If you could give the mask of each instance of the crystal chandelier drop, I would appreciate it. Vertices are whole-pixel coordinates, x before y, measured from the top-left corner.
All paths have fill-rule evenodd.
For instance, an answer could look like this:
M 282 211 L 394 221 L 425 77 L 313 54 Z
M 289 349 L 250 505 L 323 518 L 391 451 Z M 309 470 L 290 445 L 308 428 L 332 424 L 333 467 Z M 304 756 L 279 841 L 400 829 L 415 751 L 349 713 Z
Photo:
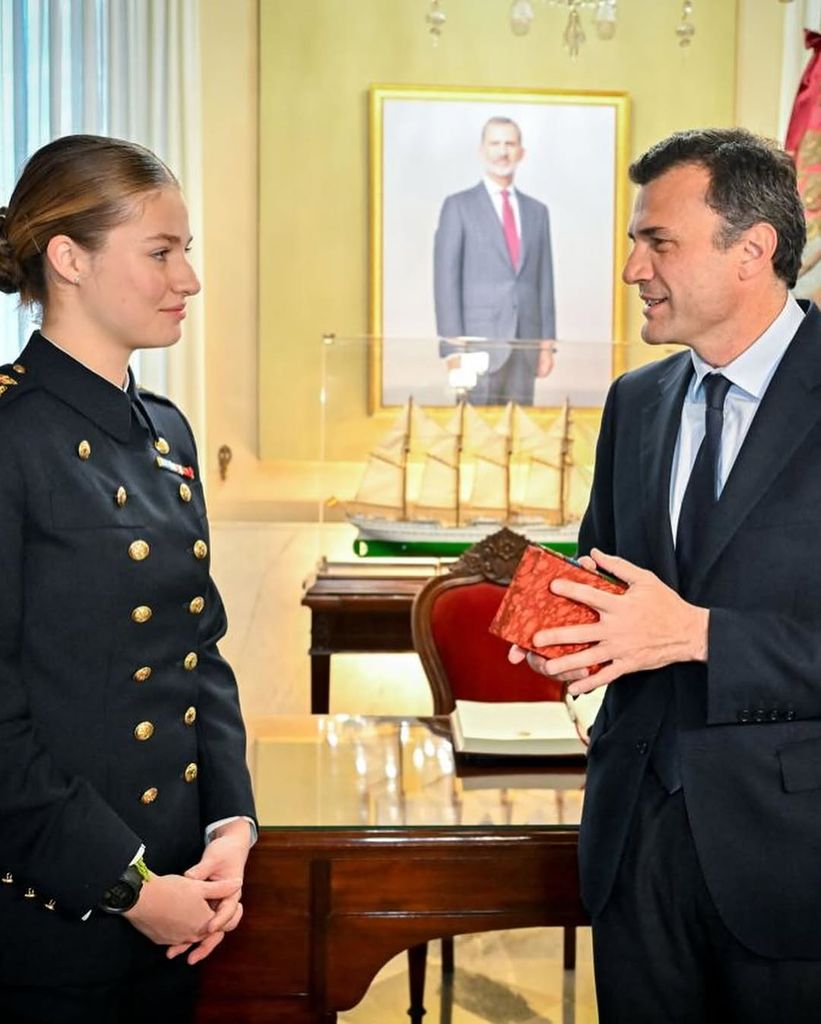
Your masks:
M 574 59 L 578 56 L 581 47 L 587 39 L 583 30 L 578 9 L 579 3 L 572 3 L 563 37 L 564 42 L 570 56 Z
M 692 0 L 684 0 L 682 7 L 681 19 L 676 28 L 676 34 L 680 47 L 685 48 L 690 47 L 695 31 L 695 27 L 690 19 L 693 11 L 693 5 Z
M 532 22 L 535 16 L 532 4 L 529 0 L 513 0 L 510 10 L 510 25 L 512 32 L 516 35 L 521 36 L 528 33 Z
M 563 34 L 563 40 L 570 56 L 575 59 L 587 39 L 583 17 L 591 19 L 596 38 L 607 42 L 615 37 L 617 29 L 619 0 L 542 0 L 542 6 L 563 8 L 567 10 L 567 19 Z M 514 35 L 521 37 L 529 33 L 535 17 L 534 0 L 505 0 L 508 7 L 509 26 Z M 425 19 L 434 46 L 439 44 L 447 18 L 444 6 L 448 0 L 430 0 Z M 674 30 L 680 46 L 684 48 L 690 46 L 695 32 L 693 20 L 694 0 L 683 0 L 680 21 Z M 793 0 L 778 0 L 783 4 Z
M 617 4 L 616 0 L 600 0 L 596 8 L 593 18 L 597 35 L 602 40 L 611 40 L 615 35 L 617 23 Z
M 440 0 L 431 0 L 430 8 L 426 16 L 426 22 L 427 22 L 434 46 L 438 45 L 446 19 L 446 14 L 440 9 Z

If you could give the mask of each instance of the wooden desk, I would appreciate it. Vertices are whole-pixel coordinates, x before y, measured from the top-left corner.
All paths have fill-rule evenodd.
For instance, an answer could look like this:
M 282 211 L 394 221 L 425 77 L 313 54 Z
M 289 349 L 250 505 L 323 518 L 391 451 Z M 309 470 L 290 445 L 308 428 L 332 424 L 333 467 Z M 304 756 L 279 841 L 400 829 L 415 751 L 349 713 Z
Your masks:
M 301 604 L 311 610 L 311 714 L 327 714 L 329 710 L 330 660 L 333 653 L 386 653 L 413 651 L 410 614 L 414 598 L 428 578 L 442 571 L 441 561 L 413 562 L 329 563 L 323 560 L 314 575 L 305 582 Z
M 207 961 L 198 1024 L 272 1022 L 279 1024 L 333 1024 L 337 1012 L 358 1004 L 378 970 L 397 953 L 442 936 L 537 925 L 567 926 L 587 923 L 579 900 L 576 858 L 578 816 L 583 776 L 577 766 L 569 776 L 550 773 L 545 789 L 507 787 L 480 789 L 475 776 L 457 777 L 445 721 L 303 716 L 269 720 L 256 743 L 256 767 L 267 771 L 257 782 L 261 821 L 275 813 L 279 796 L 291 824 L 269 824 L 251 856 L 244 891 L 245 916 L 241 925 Z M 291 764 L 288 776 L 277 768 Z

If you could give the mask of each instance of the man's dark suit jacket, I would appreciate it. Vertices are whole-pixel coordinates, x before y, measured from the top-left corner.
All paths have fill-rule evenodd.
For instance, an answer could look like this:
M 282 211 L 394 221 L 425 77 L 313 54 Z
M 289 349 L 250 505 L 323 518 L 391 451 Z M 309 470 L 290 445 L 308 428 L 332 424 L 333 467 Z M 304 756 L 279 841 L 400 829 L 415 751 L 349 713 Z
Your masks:
M 508 341 L 514 339 L 553 339 L 556 335 L 553 271 L 549 213 L 543 203 L 517 190 L 521 228 L 521 252 L 518 269 L 512 266 L 501 223 L 485 185 L 481 182 L 472 188 L 447 197 L 443 205 L 435 237 L 434 256 L 434 290 L 437 331 L 441 338 L 468 336 Z M 499 369 L 511 354 L 508 346 L 500 345 L 489 350 L 491 372 Z M 522 352 L 531 372 L 535 374 L 540 352 L 535 346 Z M 442 341 L 439 354 L 444 356 L 458 350 Z
M 676 701 L 685 803 L 708 889 L 726 925 L 741 943 L 761 955 L 779 958 L 821 958 L 821 494 L 821 313 L 811 305 L 765 394 L 709 523 L 705 523 L 702 553 L 686 600 L 710 610 L 708 665 L 680 664 L 621 678 L 611 685 L 592 731 L 580 850 L 583 900 L 594 918 L 604 908 L 614 882 L 637 797 L 671 691 Z M 668 507 L 671 467 L 684 395 L 692 374 L 690 354 L 686 351 L 623 376 L 612 385 L 604 410 L 591 503 L 580 530 L 580 553 L 596 546 L 652 571 L 673 588 L 679 589 Z

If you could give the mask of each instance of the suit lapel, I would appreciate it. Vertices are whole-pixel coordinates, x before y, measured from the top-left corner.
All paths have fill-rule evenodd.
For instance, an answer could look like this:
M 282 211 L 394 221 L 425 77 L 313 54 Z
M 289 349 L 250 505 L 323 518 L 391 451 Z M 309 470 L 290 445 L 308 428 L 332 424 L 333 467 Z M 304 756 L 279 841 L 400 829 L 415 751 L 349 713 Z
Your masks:
M 821 313 L 812 306 L 786 352 L 762 400 L 705 532 L 704 544 L 692 581 L 692 594 L 698 591 L 712 567 L 743 522 L 790 460 L 809 432 L 821 419 Z
M 517 196 L 519 208 L 520 236 L 520 254 L 519 265 L 516 270 L 517 276 L 521 273 L 530 249 L 533 243 L 531 233 L 533 226 L 533 219 L 528 215 L 529 211 L 528 207 L 529 199 L 520 192 L 517 191 Z
M 494 207 L 493 202 L 484 183 L 480 182 L 472 191 L 476 211 L 477 223 L 481 225 L 483 230 L 492 240 L 493 244 L 499 255 L 512 270 L 510 258 L 501 222 Z
M 678 587 L 678 577 L 669 511 L 670 476 L 674 451 L 681 420 L 681 411 L 686 390 L 692 375 L 692 364 L 689 353 L 680 353 L 659 382 L 659 396 L 657 401 L 643 410 L 641 433 L 641 492 L 646 527 L 656 574 L 671 587 Z

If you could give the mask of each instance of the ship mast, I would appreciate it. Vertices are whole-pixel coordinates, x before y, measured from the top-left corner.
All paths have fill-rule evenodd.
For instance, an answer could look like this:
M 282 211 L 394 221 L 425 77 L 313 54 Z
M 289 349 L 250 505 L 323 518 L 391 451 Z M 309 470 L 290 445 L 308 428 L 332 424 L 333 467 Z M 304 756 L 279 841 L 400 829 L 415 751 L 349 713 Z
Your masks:
M 558 490 L 560 522 L 564 523 L 567 519 L 567 500 L 569 489 L 569 478 L 568 469 L 571 465 L 570 409 L 568 396 L 566 397 L 562 411 L 563 421 L 563 428 L 560 443 L 559 474 L 559 486 Z
M 403 449 L 402 468 L 401 509 L 401 520 L 407 520 L 408 516 L 407 500 L 409 455 L 411 446 L 411 435 L 413 416 L 414 400 L 412 395 L 408 398 L 407 409 L 407 418 Z
M 456 441 L 455 504 L 455 512 L 456 526 L 461 525 L 461 503 L 460 499 L 461 485 L 461 462 L 463 447 L 464 424 L 465 414 L 465 400 L 463 396 L 459 402 L 459 429 Z

